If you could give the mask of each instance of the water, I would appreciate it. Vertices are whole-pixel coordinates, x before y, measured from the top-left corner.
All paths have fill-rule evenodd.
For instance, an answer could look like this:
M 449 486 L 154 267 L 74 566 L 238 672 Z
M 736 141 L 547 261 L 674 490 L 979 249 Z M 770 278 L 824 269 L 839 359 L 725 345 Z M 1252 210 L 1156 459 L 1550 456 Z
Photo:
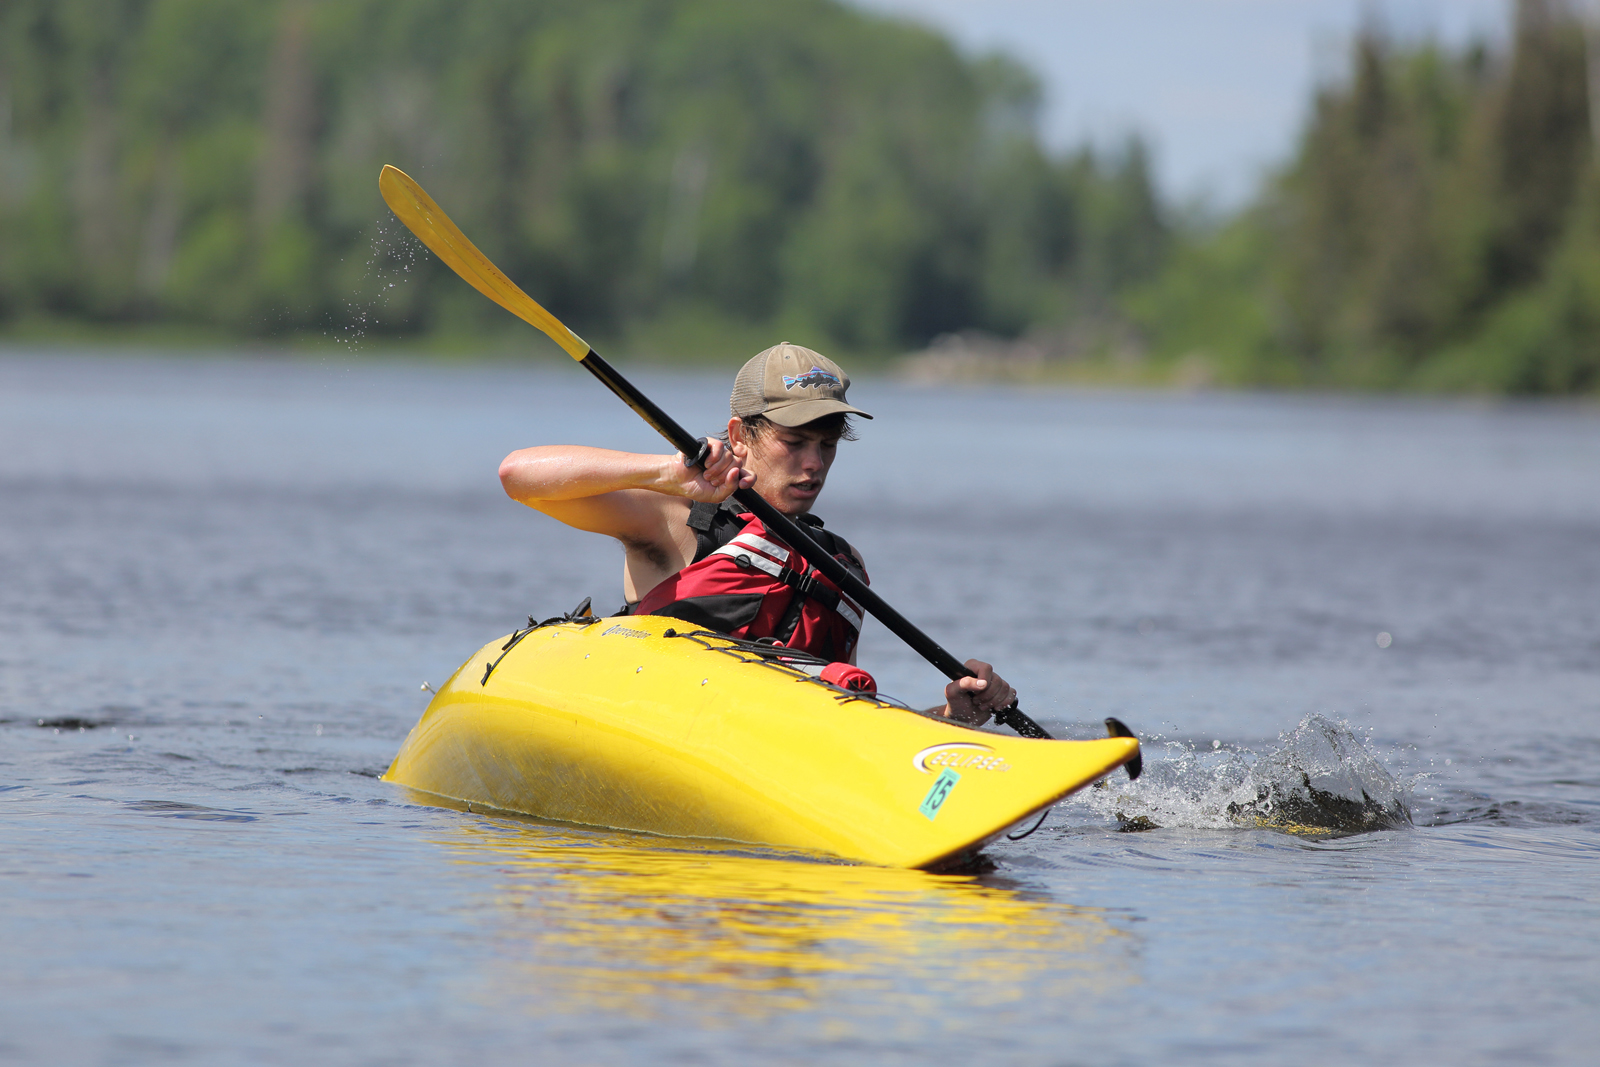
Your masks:
M 570 365 L 435 367 L 354 360 L 110 358 L 8 350 L 0 368 L 0 1063 L 924 1063 L 939 1059 L 1017 1064 L 1588 1063 L 1600 1034 L 1600 773 L 1600 414 L 1583 407 L 922 389 L 864 380 L 852 397 L 880 417 L 846 448 L 821 512 L 861 548 L 884 595 L 959 653 L 993 659 L 1037 718 L 1065 736 L 1093 736 L 1115 714 L 1146 738 L 1146 776 L 1069 800 L 1034 837 L 992 848 L 993 871 L 946 876 L 844 865 L 712 842 L 672 841 L 431 808 L 377 780 L 436 685 L 471 651 L 524 616 L 619 599 L 619 551 L 505 501 L 493 471 L 509 449 L 554 440 L 654 450 L 649 432 Z M 933 704 L 940 679 L 879 629 L 868 629 L 862 657 L 888 692 Z M 689 426 L 714 427 L 726 401 L 721 379 L 640 377 Z

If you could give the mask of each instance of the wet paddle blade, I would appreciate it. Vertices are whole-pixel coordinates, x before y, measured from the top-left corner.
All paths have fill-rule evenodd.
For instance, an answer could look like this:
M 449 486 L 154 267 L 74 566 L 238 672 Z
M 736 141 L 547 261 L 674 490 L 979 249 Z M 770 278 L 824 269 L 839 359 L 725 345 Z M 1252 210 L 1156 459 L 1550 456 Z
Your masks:
M 513 283 L 480 251 L 412 178 L 393 166 L 385 165 L 380 174 L 379 185 L 382 198 L 399 219 L 450 268 L 485 296 L 546 334 L 576 360 L 582 360 L 591 350 L 588 344 Z
M 1109 737 L 1121 737 L 1137 739 L 1133 731 L 1117 718 L 1109 717 L 1104 720 Z M 1133 757 L 1124 764 L 1124 768 L 1131 780 L 1136 780 L 1142 772 L 1142 752 L 1136 751 Z

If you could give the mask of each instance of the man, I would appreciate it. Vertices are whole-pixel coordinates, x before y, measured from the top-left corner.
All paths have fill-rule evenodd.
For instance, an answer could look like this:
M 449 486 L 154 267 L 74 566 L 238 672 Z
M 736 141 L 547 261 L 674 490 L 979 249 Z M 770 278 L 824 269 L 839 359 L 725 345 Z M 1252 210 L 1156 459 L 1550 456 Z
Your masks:
M 784 342 L 751 358 L 736 376 L 725 439 L 712 441 L 702 468 L 688 468 L 682 455 L 641 455 L 577 446 L 541 446 L 514 451 L 502 463 L 499 474 L 508 496 L 575 528 L 616 538 L 625 548 L 623 585 L 632 612 L 673 616 L 744 638 L 770 637 L 832 660 L 854 663 L 862 613 L 836 587 L 763 529 L 758 519 L 727 502 L 735 489 L 752 487 L 776 509 L 806 526 L 815 540 L 866 581 L 861 555 L 809 513 L 824 485 L 841 439 L 853 439 L 849 416 L 873 417 L 845 402 L 849 379 L 837 365 L 812 350 Z M 950 682 L 941 715 L 978 725 L 1015 700 L 1015 692 L 986 662 L 967 661 L 977 676 Z

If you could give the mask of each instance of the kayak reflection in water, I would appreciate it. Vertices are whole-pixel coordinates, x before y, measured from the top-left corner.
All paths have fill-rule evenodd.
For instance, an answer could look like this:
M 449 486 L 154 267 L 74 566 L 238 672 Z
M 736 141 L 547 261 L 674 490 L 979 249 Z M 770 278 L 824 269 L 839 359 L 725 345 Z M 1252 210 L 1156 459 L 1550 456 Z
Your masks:
M 771 638 L 834 662 L 854 664 L 862 618 L 861 608 L 729 498 L 737 488 L 753 488 L 780 512 L 805 525 L 809 535 L 865 582 L 867 578 L 860 554 L 810 513 L 834 461 L 839 441 L 855 439 L 850 416 L 873 417 L 845 402 L 849 379 L 836 364 L 812 350 L 785 342 L 759 353 L 745 364 L 735 379 L 726 434 L 711 441 L 702 467 L 689 467 L 683 455 L 642 455 L 581 446 L 538 446 L 512 452 L 498 471 L 508 496 L 570 526 L 619 539 L 625 550 L 623 582 L 629 613 L 673 616 L 703 627 L 747 639 Z M 950 682 L 940 715 L 978 725 L 1016 700 L 1015 690 L 982 661 L 965 663 L 977 675 Z

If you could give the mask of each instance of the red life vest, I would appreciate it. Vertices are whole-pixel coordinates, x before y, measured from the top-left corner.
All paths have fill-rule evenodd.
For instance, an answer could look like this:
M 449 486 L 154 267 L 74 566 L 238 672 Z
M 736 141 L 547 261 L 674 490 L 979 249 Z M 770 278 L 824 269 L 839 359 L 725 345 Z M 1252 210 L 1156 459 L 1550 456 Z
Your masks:
M 676 617 L 702 627 L 745 639 L 774 638 L 787 647 L 803 650 L 831 661 L 848 661 L 856 648 L 863 612 L 830 581 L 785 544 L 768 535 L 762 523 L 754 515 L 726 506 L 695 504 L 687 523 L 696 530 L 698 549 L 693 562 L 646 594 L 631 613 Z M 822 529 L 821 520 L 802 515 L 812 537 L 865 583 L 868 578 L 845 540 Z

